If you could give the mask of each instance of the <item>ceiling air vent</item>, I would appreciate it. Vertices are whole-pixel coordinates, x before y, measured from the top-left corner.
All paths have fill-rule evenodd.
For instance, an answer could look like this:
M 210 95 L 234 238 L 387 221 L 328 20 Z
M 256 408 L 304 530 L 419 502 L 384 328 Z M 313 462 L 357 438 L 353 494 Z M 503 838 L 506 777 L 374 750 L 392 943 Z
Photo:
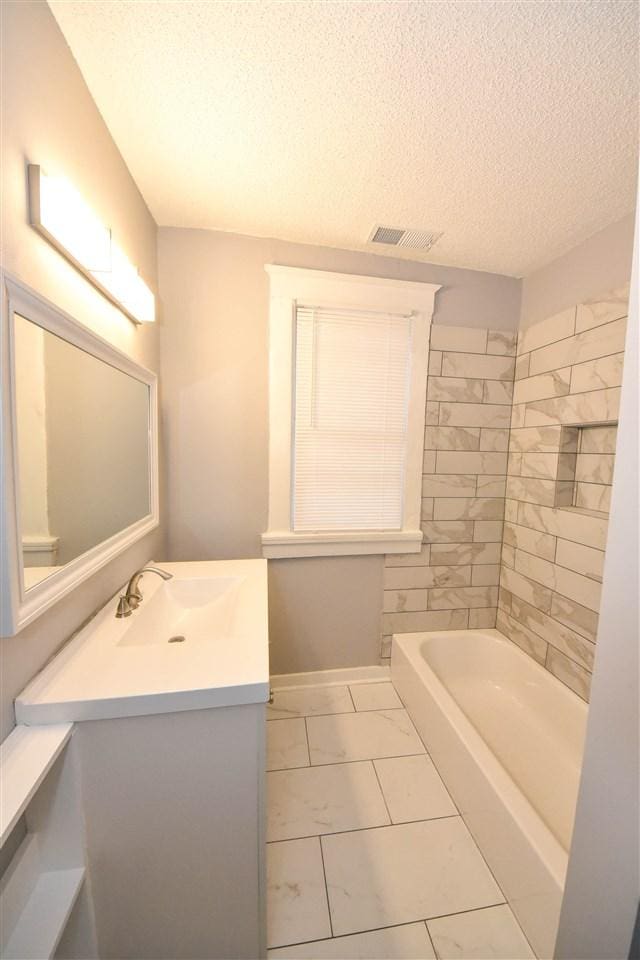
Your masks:
M 378 225 L 374 228 L 369 238 L 369 242 L 392 246 L 401 246 L 429 250 L 442 235 L 442 232 L 396 228 Z

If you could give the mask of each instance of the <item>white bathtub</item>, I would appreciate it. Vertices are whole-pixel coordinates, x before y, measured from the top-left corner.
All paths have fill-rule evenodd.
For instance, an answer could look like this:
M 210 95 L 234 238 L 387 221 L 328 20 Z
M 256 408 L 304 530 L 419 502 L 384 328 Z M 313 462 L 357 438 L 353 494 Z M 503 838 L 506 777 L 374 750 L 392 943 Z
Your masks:
M 391 678 L 453 797 L 535 951 L 539 958 L 552 958 L 566 872 L 580 772 L 587 711 L 586 703 L 494 629 L 395 635 L 392 643 Z

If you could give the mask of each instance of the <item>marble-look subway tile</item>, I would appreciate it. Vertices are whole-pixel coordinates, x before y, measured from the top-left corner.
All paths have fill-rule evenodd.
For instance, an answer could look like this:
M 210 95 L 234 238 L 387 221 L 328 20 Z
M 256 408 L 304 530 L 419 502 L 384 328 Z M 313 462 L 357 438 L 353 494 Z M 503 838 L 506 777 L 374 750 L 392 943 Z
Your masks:
M 510 436 L 510 452 L 528 452 L 532 451 L 545 452 L 557 452 L 560 448 L 561 432 L 562 428 L 559 424 L 551 426 L 512 428 Z
M 433 544 L 431 548 L 432 554 L 432 563 L 437 564 L 458 566 L 479 563 L 498 563 L 500 558 L 500 543 L 494 542 L 486 543 L 459 543 Z
M 556 509 L 524 502 L 519 504 L 518 513 L 518 524 L 537 530 L 600 549 L 605 549 L 607 533 L 607 519 L 585 515 L 569 510 Z
M 597 358 L 624 351 L 626 327 L 626 319 L 621 319 L 586 331 L 533 351 L 530 360 L 530 374 L 534 375 Z
M 507 477 L 506 495 L 511 499 L 551 507 L 555 504 L 556 486 L 555 481 L 536 478 L 511 476 Z
M 469 610 L 469 629 L 494 629 L 496 624 L 497 608 L 492 606 L 491 608 L 475 608 Z
M 476 493 L 478 497 L 495 497 L 504 498 L 506 487 L 506 476 L 484 475 L 478 475 Z
M 435 473 L 423 475 L 422 484 L 422 490 L 423 496 L 438 497 L 473 497 L 476 493 L 476 473 L 460 474 Z
M 487 329 L 481 329 L 433 324 L 431 328 L 430 346 L 432 350 L 467 352 L 484 354 L 486 350 L 487 342 Z
M 505 523 L 504 534 L 504 543 L 549 561 L 554 561 L 556 549 L 556 538 L 549 534 L 511 523 Z
M 439 403 L 435 402 L 427 401 L 425 411 L 425 424 L 430 425 L 437 425 L 439 422 Z
M 518 348 L 518 353 L 529 352 L 572 336 L 575 330 L 575 324 L 576 308 L 573 306 L 561 312 L 538 321 L 519 333 Z
M 510 409 L 507 405 L 459 403 L 443 402 L 439 404 L 439 425 L 478 427 L 505 428 L 510 426 Z
M 557 593 L 597 613 L 600 607 L 601 584 L 592 579 L 560 566 L 555 566 L 555 589 Z
M 512 594 L 522 599 L 546 613 L 550 613 L 552 598 L 552 591 L 546 588 L 513 570 L 503 567 L 501 577 L 501 584 Z
M 497 605 L 497 586 L 472 586 L 470 587 L 433 589 L 429 591 L 429 610 L 458 609 L 464 607 L 470 608 L 475 607 L 489 607 Z
M 551 424 L 594 423 L 617 420 L 620 401 L 620 388 L 612 388 L 577 394 L 572 394 L 562 398 L 537 401 L 527 405 L 525 417 L 525 426 L 543 426 Z
M 547 653 L 547 643 L 503 611 L 499 609 L 496 623 L 497 629 L 539 663 L 544 664 Z
M 511 405 L 513 396 L 513 381 L 485 380 L 484 386 L 483 403 L 504 404 Z
M 434 520 L 465 520 L 472 519 L 489 520 L 502 519 L 504 514 L 504 500 L 500 498 L 488 498 L 474 497 L 470 498 L 455 497 L 451 498 L 437 498 L 434 503 Z
M 500 566 L 496 564 L 494 565 L 474 565 L 472 568 L 472 586 L 496 586 L 499 584 L 500 570 Z
M 479 450 L 483 451 L 498 452 L 504 452 L 508 450 L 509 442 L 509 429 L 505 428 L 500 429 L 482 428 L 480 432 Z
M 628 316 L 628 308 L 629 286 L 627 285 L 615 290 L 598 300 L 587 301 L 577 306 L 576 319 L 576 333 Z
M 580 430 L 580 450 L 581 454 L 615 454 L 617 437 L 617 426 L 613 425 L 589 426 Z
M 575 505 L 580 508 L 606 513 L 609 514 L 612 487 L 608 485 L 593 483 L 585 483 L 579 482 L 576 486 L 576 494 Z
M 502 541 L 503 529 L 503 521 L 488 521 L 476 520 L 474 523 L 473 540 L 477 542 L 486 542 L 484 543 L 496 542 L 500 543 Z
M 483 402 L 483 380 L 460 377 L 430 376 L 428 380 L 427 396 L 430 401 L 446 401 L 472 403 Z
M 512 594 L 501 584 L 499 588 L 498 605 L 499 609 L 507 613 L 511 613 L 512 598 Z
M 448 587 L 467 586 L 471 585 L 471 565 L 442 565 L 429 567 L 429 587 Z
M 473 541 L 473 521 L 430 521 L 421 524 L 422 531 L 426 542 L 431 543 L 455 543 L 469 541 Z
M 589 701 L 591 674 L 553 647 L 549 646 L 547 651 L 546 668 L 560 680 L 568 686 L 584 700 Z
M 565 368 L 536 376 L 518 380 L 515 385 L 513 399 L 514 403 L 526 403 L 537 400 L 556 397 L 564 396 L 570 392 L 571 368 L 566 366 Z
M 454 630 L 467 628 L 468 622 L 468 608 L 458 610 L 443 610 L 415 613 L 383 614 L 383 630 L 385 634 L 424 632 L 435 630 Z
M 571 382 L 571 393 L 577 393 L 621 386 L 622 380 L 624 354 L 621 353 L 585 362 L 572 367 Z
M 427 590 L 419 589 L 412 589 L 408 590 L 383 590 L 383 613 L 396 613 L 422 611 L 427 610 Z
M 597 633 L 598 617 L 597 613 L 563 596 L 554 593 L 549 613 L 553 618 L 568 626 L 576 632 L 587 639 L 595 642 Z
M 383 574 L 383 584 L 385 590 L 397 590 L 418 589 L 425 588 L 430 585 L 430 578 L 429 567 L 425 566 L 398 566 L 394 567 L 385 567 Z
M 436 459 L 436 472 L 446 474 L 504 474 L 506 470 L 507 454 L 503 452 L 496 452 L 438 451 Z
M 555 480 L 558 474 L 559 453 L 537 452 L 527 452 L 522 454 L 520 466 L 520 473 L 521 477 Z
M 510 476 L 520 476 L 522 467 L 523 453 L 517 452 L 510 452 L 508 456 L 507 467 L 507 474 Z
M 428 521 L 433 520 L 434 501 L 433 497 L 422 497 L 421 502 L 421 521 Z
M 515 567 L 515 547 L 507 543 L 503 543 L 501 557 L 501 563 L 509 568 L 514 569 Z
M 593 670 L 595 644 L 574 631 L 569 627 L 518 598 L 512 597 L 510 614 L 513 618 L 535 633 L 548 643 L 578 663 L 586 669 Z
M 445 352 L 443 356 L 442 369 L 443 376 L 460 377 L 467 377 L 513 381 L 515 361 L 511 357 Z
M 522 428 L 525 424 L 526 410 L 526 404 L 518 404 L 512 405 L 511 409 L 510 426 L 511 430 Z
M 505 521 L 512 523 L 516 523 L 518 518 L 518 501 L 506 497 L 505 504 Z
M 425 448 L 432 450 L 467 450 L 472 451 L 480 449 L 481 428 L 476 428 L 437 426 L 427 426 L 425 432 Z
M 488 333 L 486 351 L 489 354 L 494 354 L 510 356 L 515 356 L 516 351 L 517 333 L 513 332 L 496 330 L 489 330 Z
M 585 454 L 581 453 L 576 456 L 575 467 L 575 479 L 579 482 L 588 482 L 604 484 L 612 484 L 613 480 L 614 460 L 614 455 L 610 454 Z
M 435 471 L 436 451 L 429 449 L 425 449 L 423 453 L 423 473 L 432 473 Z
M 422 544 L 420 551 L 416 553 L 398 554 L 387 554 L 385 557 L 385 567 L 411 567 L 428 565 L 430 561 L 430 546 L 427 544 Z
M 516 548 L 515 565 L 516 571 L 530 579 L 535 581 L 552 590 L 556 588 L 556 568 L 554 563 Z
M 428 369 L 428 376 L 440 376 L 442 364 L 442 352 L 433 350 L 430 350 L 429 354 Z
M 524 353 L 517 357 L 515 365 L 514 379 L 516 382 L 529 376 L 529 365 L 530 353 Z

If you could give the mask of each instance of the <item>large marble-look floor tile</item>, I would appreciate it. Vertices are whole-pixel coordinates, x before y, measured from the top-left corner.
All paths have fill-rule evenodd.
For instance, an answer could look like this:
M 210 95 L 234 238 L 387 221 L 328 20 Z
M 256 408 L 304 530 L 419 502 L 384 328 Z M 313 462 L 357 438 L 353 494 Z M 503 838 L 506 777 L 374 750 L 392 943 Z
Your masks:
M 309 757 L 304 719 L 292 719 L 290 720 L 276 720 L 267 724 L 267 770 L 277 770 L 309 766 Z
M 350 690 L 357 711 L 382 710 L 402 707 L 402 703 L 391 682 L 370 683 L 351 685 Z
M 527 960 L 535 956 L 508 906 L 502 905 L 489 908 L 428 921 L 428 928 L 439 958 L 443 960 Z
M 461 818 L 453 817 L 328 836 L 321 839 L 333 929 L 336 936 L 379 927 L 415 921 L 504 902 L 504 898 Z
M 312 765 L 337 763 L 349 761 L 408 755 L 424 753 L 425 749 L 404 708 L 385 711 L 375 711 L 311 718 L 307 721 L 311 761 Z
M 383 825 L 390 823 L 381 789 L 371 762 L 370 761 L 271 772 L 267 774 L 268 818 L 267 841 L 281 840 Z
M 374 764 L 393 823 L 423 820 L 456 815 L 457 810 L 446 789 L 432 761 L 425 756 L 399 758 L 376 760 Z
M 267 719 L 270 720 L 348 712 L 353 712 L 354 709 L 347 686 L 328 686 L 324 687 L 312 687 L 287 690 L 274 690 L 273 701 L 267 708 Z
M 267 934 L 268 946 L 272 947 L 330 937 L 331 933 L 319 839 L 314 838 L 267 844 Z
M 377 930 L 269 951 L 268 956 L 271 960 L 275 958 L 297 960 L 433 960 L 435 955 L 424 923 L 420 922 Z

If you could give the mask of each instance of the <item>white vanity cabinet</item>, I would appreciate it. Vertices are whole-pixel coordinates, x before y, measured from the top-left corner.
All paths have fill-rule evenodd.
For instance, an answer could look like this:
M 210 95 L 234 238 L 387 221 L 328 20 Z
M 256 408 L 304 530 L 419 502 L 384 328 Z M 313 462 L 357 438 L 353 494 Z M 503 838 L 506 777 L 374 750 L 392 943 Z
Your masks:
M 125 960 L 196 958 L 256 958 L 265 957 L 264 825 L 265 705 L 255 704 L 157 715 L 82 722 L 77 727 L 88 860 L 92 868 L 92 888 L 100 957 Z

